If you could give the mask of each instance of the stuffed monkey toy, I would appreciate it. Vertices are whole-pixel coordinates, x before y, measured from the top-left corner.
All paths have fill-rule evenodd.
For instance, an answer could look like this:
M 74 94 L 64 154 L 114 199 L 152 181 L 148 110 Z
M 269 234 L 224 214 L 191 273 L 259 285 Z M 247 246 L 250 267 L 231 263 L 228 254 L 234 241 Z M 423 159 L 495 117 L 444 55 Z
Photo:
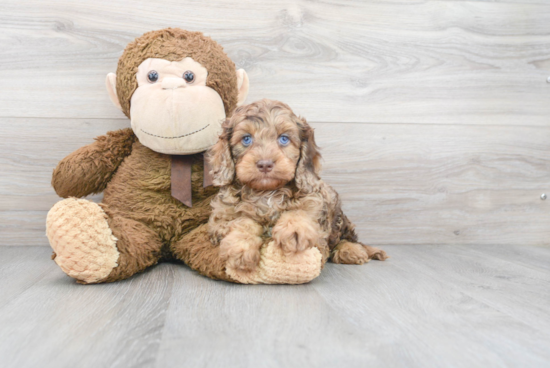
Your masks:
M 238 70 L 219 44 L 199 32 L 169 28 L 145 33 L 127 46 L 119 60 L 116 74 L 107 74 L 106 85 L 111 100 L 131 121 L 131 128 L 110 132 L 69 155 L 58 164 L 53 173 L 52 184 L 57 194 L 64 198 L 49 211 L 46 222 L 47 236 L 54 253 L 52 257 L 65 273 L 83 284 L 111 282 L 127 278 L 163 260 L 175 259 L 185 262 L 189 267 L 210 278 L 238 282 L 226 273 L 224 261 L 219 257 L 219 249 L 210 242 L 207 230 L 211 199 L 218 191 L 211 183 L 210 171 L 202 154 L 217 141 L 223 121 L 247 98 L 249 83 L 245 70 Z M 314 248 L 293 258 L 268 248 L 262 250 L 262 259 L 250 278 L 251 283 L 305 283 L 319 275 L 322 255 Z M 101 204 L 79 198 L 101 192 L 105 193 Z

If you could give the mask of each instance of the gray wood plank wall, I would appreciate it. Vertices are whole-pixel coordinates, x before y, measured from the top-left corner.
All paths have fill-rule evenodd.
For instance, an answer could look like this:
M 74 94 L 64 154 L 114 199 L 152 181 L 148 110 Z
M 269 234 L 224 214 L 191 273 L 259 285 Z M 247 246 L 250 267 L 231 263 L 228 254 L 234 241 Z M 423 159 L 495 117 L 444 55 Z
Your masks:
M 414 2 L 384 1 L 205 1 L 55 1 L 5 0 L 0 3 L 0 241 L 0 245 L 47 245 L 44 227 L 46 212 L 58 199 L 49 184 L 53 167 L 66 155 L 104 132 L 129 126 L 129 122 L 109 101 L 103 84 L 106 73 L 115 71 L 117 60 L 126 44 L 146 31 L 170 26 L 202 31 L 218 41 L 238 66 L 247 70 L 252 84 L 248 102 L 265 97 L 282 100 L 313 124 L 324 156 L 323 178 L 337 188 L 343 197 L 345 210 L 357 224 L 362 240 L 376 245 L 397 244 L 550 244 L 550 200 L 542 201 L 539 195 L 550 192 L 550 59 L 550 1 L 434 1 Z

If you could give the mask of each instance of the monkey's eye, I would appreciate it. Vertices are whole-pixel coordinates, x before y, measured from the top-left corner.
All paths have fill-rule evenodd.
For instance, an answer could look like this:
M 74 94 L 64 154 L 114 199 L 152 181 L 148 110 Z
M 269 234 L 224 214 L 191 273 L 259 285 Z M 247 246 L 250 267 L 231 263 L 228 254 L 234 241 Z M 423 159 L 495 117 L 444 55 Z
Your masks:
M 243 146 L 247 147 L 251 145 L 253 141 L 253 139 L 251 135 L 245 135 L 242 139 L 241 141 L 243 145 Z
M 149 82 L 154 83 L 157 81 L 159 76 L 157 71 L 153 70 L 152 70 L 148 73 L 147 77 L 149 81 Z
M 195 80 L 195 76 L 193 72 L 191 71 L 187 71 L 183 73 L 183 78 L 187 83 L 191 83 Z
M 290 140 L 288 136 L 286 135 L 280 135 L 278 139 L 279 144 L 282 144 L 280 145 L 285 146 L 289 144 L 290 142 Z

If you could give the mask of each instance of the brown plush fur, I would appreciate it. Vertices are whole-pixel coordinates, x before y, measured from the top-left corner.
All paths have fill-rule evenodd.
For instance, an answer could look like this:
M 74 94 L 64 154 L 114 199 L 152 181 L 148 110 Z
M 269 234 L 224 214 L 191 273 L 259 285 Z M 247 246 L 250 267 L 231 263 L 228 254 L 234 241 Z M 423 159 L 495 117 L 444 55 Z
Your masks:
M 95 142 L 74 152 L 60 162 L 53 173 L 52 185 L 60 197 L 81 197 L 104 191 L 104 197 L 101 205 L 107 216 L 107 222 L 117 240 L 116 246 L 119 253 L 118 265 L 107 278 L 98 282 L 109 282 L 127 278 L 166 258 L 175 258 L 184 262 L 201 273 L 213 278 L 231 280 L 225 273 L 225 264 L 219 257 L 219 249 L 209 242 L 206 225 L 211 211 L 210 202 L 219 189 L 212 187 L 203 188 L 203 163 L 202 154 L 196 155 L 192 171 L 192 195 L 193 207 L 189 208 L 171 196 L 171 156 L 155 152 L 140 143 L 131 129 L 124 129 L 96 138 Z M 227 117 L 237 105 L 238 92 L 235 65 L 216 42 L 200 33 L 170 28 L 144 34 L 128 45 L 119 61 L 117 72 L 117 94 L 124 113 L 130 118 L 130 103 L 132 95 L 137 87 L 136 73 L 139 65 L 148 58 L 161 58 L 171 61 L 178 61 L 190 56 L 208 70 L 207 85 L 215 90 L 222 97 Z
M 188 31 L 176 28 L 168 28 L 160 30 L 148 32 L 128 44 L 118 62 L 116 85 L 118 98 L 124 113 L 130 118 L 130 100 L 138 85 L 136 78 L 138 67 L 143 61 L 149 58 L 160 58 L 170 61 L 179 61 L 189 56 L 208 70 L 208 75 L 206 85 L 216 90 L 222 99 L 225 108 L 226 116 L 230 116 L 236 106 L 238 97 L 237 80 L 234 63 L 225 53 L 220 45 L 215 41 L 199 32 Z
M 262 100 L 249 105 L 239 107 L 223 126 L 224 130 L 217 144 L 210 150 L 209 154 L 214 176 L 214 183 L 221 186 L 220 192 L 212 202 L 213 211 L 209 221 L 209 230 L 213 244 L 219 245 L 222 258 L 245 271 L 253 269 L 259 260 L 259 249 L 261 244 L 271 239 L 287 253 L 298 252 L 314 247 L 320 249 L 324 262 L 332 255 L 333 262 L 361 264 L 372 258 L 382 260 L 387 258 L 384 251 L 358 243 L 354 226 L 342 212 L 340 200 L 335 190 L 319 178 L 320 164 L 320 153 L 315 143 L 313 130 L 304 119 L 296 116 L 286 104 L 276 101 Z M 261 172 L 256 165 L 261 160 L 272 160 L 274 169 L 267 173 Z M 248 134 L 253 138 L 253 144 L 245 147 L 241 139 Z M 288 145 L 279 144 L 278 139 L 283 133 L 291 140 Z
M 174 257 L 184 262 L 190 267 L 201 274 L 210 278 L 235 282 L 225 273 L 225 262 L 219 256 L 219 248 L 214 246 L 210 241 L 209 237 L 207 224 L 202 224 L 197 228 L 189 232 L 178 241 L 172 243 L 170 249 Z
M 182 240 L 202 224 L 206 223 L 210 214 L 210 201 L 217 191 L 214 187 L 203 188 L 203 162 L 202 155 L 196 155 L 192 170 L 192 185 L 193 207 L 189 208 L 171 196 L 171 176 L 170 156 L 154 152 L 135 140 L 131 128 L 108 133 L 91 144 L 81 148 L 61 161 L 55 170 L 52 183 L 57 193 L 62 197 L 75 196 L 83 196 L 101 191 L 105 185 L 104 197 L 101 205 L 108 217 L 109 226 L 117 240 L 117 248 L 120 253 L 118 265 L 104 282 L 110 282 L 126 278 L 172 255 L 193 267 L 197 261 L 189 263 L 193 256 L 198 257 L 205 248 L 217 254 L 217 248 L 213 247 L 210 242 L 186 242 Z M 217 270 L 223 265 L 220 260 L 217 265 L 211 262 L 204 273 L 211 276 L 210 268 Z M 95 172 L 99 179 L 90 182 L 87 175 L 79 176 L 90 171 Z M 130 148 L 126 147 L 129 142 L 133 142 Z M 193 252 L 193 248 L 198 248 L 198 252 Z
M 107 186 L 115 172 L 126 156 L 130 154 L 136 138 L 131 129 L 125 129 L 107 134 L 96 138 L 96 142 L 91 145 L 82 147 L 60 162 L 54 172 L 52 178 L 52 185 L 59 196 L 66 198 L 70 196 L 81 197 L 102 192 Z

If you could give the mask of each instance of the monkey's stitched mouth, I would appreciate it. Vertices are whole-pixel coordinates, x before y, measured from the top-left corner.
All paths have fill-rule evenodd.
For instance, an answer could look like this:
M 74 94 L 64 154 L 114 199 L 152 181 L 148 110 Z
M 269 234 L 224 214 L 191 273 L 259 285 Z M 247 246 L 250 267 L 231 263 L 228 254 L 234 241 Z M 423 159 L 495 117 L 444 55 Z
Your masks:
M 166 137 L 157 135 L 147 132 L 142 129 L 140 129 L 142 132 L 151 136 L 160 138 L 165 139 L 175 139 L 185 137 L 199 132 L 207 128 L 210 124 L 207 124 L 206 126 L 202 128 L 197 130 L 183 135 L 172 137 Z

